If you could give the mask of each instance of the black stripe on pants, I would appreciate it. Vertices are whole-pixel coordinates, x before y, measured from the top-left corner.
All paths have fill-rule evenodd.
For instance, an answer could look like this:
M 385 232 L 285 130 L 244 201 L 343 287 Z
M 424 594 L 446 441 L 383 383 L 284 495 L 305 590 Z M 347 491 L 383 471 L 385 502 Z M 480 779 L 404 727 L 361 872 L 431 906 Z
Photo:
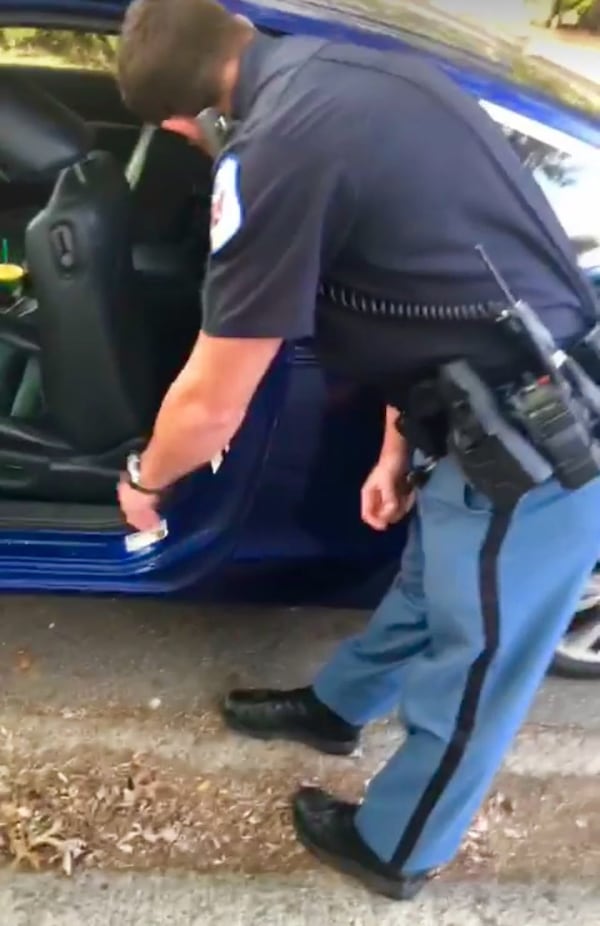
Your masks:
M 391 862 L 394 867 L 401 870 L 413 853 L 435 808 L 457 771 L 474 731 L 480 699 L 488 671 L 498 648 L 500 636 L 500 618 L 497 565 L 500 552 L 511 521 L 512 512 L 501 512 L 493 513 L 488 533 L 480 553 L 479 568 L 479 581 L 484 637 L 484 649 L 470 668 L 455 728 L 447 749 L 436 772 L 430 781 L 413 815 L 409 821 Z

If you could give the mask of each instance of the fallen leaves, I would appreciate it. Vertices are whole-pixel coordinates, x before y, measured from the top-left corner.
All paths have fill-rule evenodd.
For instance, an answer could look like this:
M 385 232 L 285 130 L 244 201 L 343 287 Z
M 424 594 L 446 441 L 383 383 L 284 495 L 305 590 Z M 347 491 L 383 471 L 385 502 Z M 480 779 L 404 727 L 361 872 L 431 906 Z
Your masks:
M 156 832 L 151 828 L 143 828 L 141 824 L 135 823 L 132 828 L 117 845 L 119 851 L 129 854 L 133 854 L 134 850 L 134 843 L 145 843 L 152 846 L 162 843 L 167 846 L 173 846 L 178 840 L 181 833 L 181 829 L 174 826 L 166 826 Z
M 511 839 L 521 838 L 525 834 L 520 830 L 506 825 L 515 813 L 517 804 L 503 793 L 499 791 L 492 794 L 484 807 L 478 815 L 465 838 L 461 852 L 461 861 L 467 868 L 480 866 L 487 862 L 493 855 L 491 844 L 491 836 L 497 832 L 498 828 L 503 828 L 506 836 Z
M 360 800 L 365 785 L 365 770 L 354 763 L 328 760 L 317 770 L 310 754 L 270 767 L 268 747 L 264 768 L 226 768 L 200 774 L 184 757 L 171 759 L 78 746 L 70 754 L 50 749 L 34 758 L 20 753 L 7 730 L 0 728 L 0 861 L 37 872 L 51 868 L 70 876 L 79 869 L 221 871 L 256 875 L 268 872 L 283 874 L 313 869 L 317 863 L 298 843 L 291 823 L 290 800 L 299 786 L 319 784 L 346 800 Z M 521 876 L 531 871 L 558 872 L 600 865 L 600 806 L 595 785 L 561 780 L 560 785 L 505 775 L 471 827 L 456 865 L 441 877 L 488 877 L 515 871 Z
M 48 758 L 32 766 L 25 758 L 11 754 L 0 768 L 0 815 L 0 856 L 15 866 L 38 871 L 53 867 L 70 876 L 79 865 L 109 868 L 193 867 L 198 870 L 229 869 L 251 871 L 311 867 L 311 861 L 294 839 L 289 812 L 289 797 L 300 782 L 292 775 L 273 773 L 251 778 L 228 775 L 188 776 L 182 768 L 154 768 L 147 757 L 137 756 L 115 763 L 98 756 L 94 762 L 73 755 L 57 765 Z M 360 778 L 355 775 L 354 792 L 360 789 Z
M 223 774 L 190 778 L 183 769 L 153 766 L 148 756 L 136 756 L 110 765 L 100 757 L 95 764 L 73 757 L 57 768 L 51 761 L 34 768 L 23 768 L 11 781 L 16 762 L 0 767 L 0 793 L 10 792 L 10 800 L 0 805 L 0 851 L 16 866 L 27 866 L 35 871 L 54 866 L 70 876 L 78 865 L 118 868 L 193 867 L 199 870 L 225 868 L 250 872 L 310 869 L 315 863 L 298 843 L 291 824 L 290 797 L 299 785 L 319 783 L 315 777 L 290 769 L 283 773 L 266 771 L 250 776 Z M 490 854 L 489 841 L 493 827 L 510 817 L 514 809 L 510 800 L 500 793 L 493 796 L 471 830 L 462 854 L 470 866 L 481 865 Z M 335 772 L 331 787 L 342 797 L 357 801 L 364 790 L 364 777 L 356 766 L 346 765 Z
M 87 854 L 88 841 L 74 832 L 77 826 L 94 834 L 93 822 L 97 821 L 99 829 L 117 818 L 122 811 L 148 810 L 161 793 L 166 794 L 168 789 L 160 784 L 155 773 L 144 769 L 134 762 L 114 770 L 123 783 L 102 784 L 90 792 L 91 775 L 71 774 L 47 766 L 19 774 L 11 786 L 9 766 L 0 766 L 0 796 L 14 798 L 0 803 L 0 851 L 7 855 L 14 867 L 27 866 L 34 870 L 59 865 L 68 877 L 72 874 L 76 862 Z M 109 836 L 121 853 L 134 854 L 131 839 L 140 837 L 151 845 L 161 841 L 168 845 L 174 845 L 180 832 L 170 824 L 155 832 L 136 823 L 122 838 Z
M 126 807 L 132 807 L 138 804 L 148 804 L 155 801 L 161 786 L 157 778 L 156 772 L 142 768 L 136 765 L 132 768 L 132 773 L 128 775 L 126 784 L 123 793 L 123 805 Z
M 45 825 L 42 819 L 27 806 L 19 806 L 9 803 L 2 803 L 0 807 L 0 833 L 2 837 L 0 847 L 6 850 L 11 858 L 13 867 L 19 867 L 24 863 L 34 870 L 39 871 L 45 861 L 51 866 L 58 861 L 66 875 L 72 875 L 74 862 L 84 854 L 87 844 L 80 838 L 65 838 L 63 834 L 63 822 L 59 819 Z
M 11 790 L 9 779 L 10 779 L 10 771 L 8 766 L 2 765 L 0 767 L 0 802 L 6 799 L 10 796 Z

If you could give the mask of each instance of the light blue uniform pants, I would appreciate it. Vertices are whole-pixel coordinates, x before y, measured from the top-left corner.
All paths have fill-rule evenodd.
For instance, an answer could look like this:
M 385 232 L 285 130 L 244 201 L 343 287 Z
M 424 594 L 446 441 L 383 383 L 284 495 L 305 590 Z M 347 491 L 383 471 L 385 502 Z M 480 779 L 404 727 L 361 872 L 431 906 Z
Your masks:
M 470 489 L 456 464 L 448 457 L 439 464 L 418 499 L 418 513 L 412 525 L 399 576 L 363 634 L 344 643 L 313 685 L 318 698 L 350 723 L 362 726 L 399 706 L 408 731 L 407 741 L 371 784 L 357 816 L 358 830 L 378 857 L 409 874 L 432 869 L 451 861 L 484 799 L 548 669 L 556 647 L 572 619 L 580 594 L 600 553 L 600 479 L 575 492 L 566 492 L 554 481 L 527 495 L 511 515 L 494 512 L 486 498 Z

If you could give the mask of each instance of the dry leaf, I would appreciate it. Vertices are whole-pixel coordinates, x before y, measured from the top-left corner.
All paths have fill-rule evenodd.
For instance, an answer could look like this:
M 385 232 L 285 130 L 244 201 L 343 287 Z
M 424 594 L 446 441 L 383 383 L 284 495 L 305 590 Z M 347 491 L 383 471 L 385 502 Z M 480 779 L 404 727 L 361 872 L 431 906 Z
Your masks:
M 178 841 L 179 836 L 179 832 L 173 827 L 166 827 L 159 831 L 158 835 L 161 840 L 169 844 L 172 844 Z
M 33 658 L 30 652 L 24 648 L 17 651 L 15 659 L 15 669 L 20 672 L 24 673 L 29 671 L 33 664 Z
M 0 804 L 0 826 L 4 825 L 4 826 L 19 822 L 18 807 L 9 801 L 4 803 Z
M 499 792 L 490 800 L 490 806 L 498 810 L 503 813 L 511 815 L 515 812 L 515 804 L 513 800 L 505 795 L 501 792 Z
M 20 826 L 17 824 L 8 830 L 9 852 L 13 858 L 12 867 L 16 868 L 20 866 L 22 862 L 26 862 L 35 870 L 39 870 L 40 866 L 40 860 L 37 854 L 31 848 Z
M 96 792 L 95 796 L 98 802 L 103 802 L 109 797 L 110 793 L 109 789 L 103 784 Z
M 72 875 L 73 867 L 73 857 L 70 852 L 66 851 L 63 854 L 62 863 L 62 867 L 65 874 L 68 878 Z
M 151 830 L 144 830 L 141 835 L 145 842 L 151 845 L 155 845 L 160 839 L 159 835 L 155 833 Z
M 476 820 L 472 827 L 471 832 L 473 834 L 483 834 L 489 832 L 489 823 L 486 817 L 480 816 Z
M 81 839 L 73 838 L 75 839 L 67 839 L 64 843 L 62 849 L 62 866 L 64 873 L 68 876 L 72 876 L 73 866 L 74 862 L 78 860 L 85 852 L 86 848 L 86 843 Z
M 126 787 L 123 791 L 123 805 L 130 808 L 140 802 L 148 801 L 153 802 L 156 800 L 159 784 L 154 773 L 143 770 L 139 770 L 133 776 L 129 776 Z
M 52 822 L 50 827 L 40 834 L 31 838 L 31 846 L 33 849 L 46 846 L 58 849 L 62 849 L 65 839 L 59 838 L 62 831 L 62 821 L 59 819 Z

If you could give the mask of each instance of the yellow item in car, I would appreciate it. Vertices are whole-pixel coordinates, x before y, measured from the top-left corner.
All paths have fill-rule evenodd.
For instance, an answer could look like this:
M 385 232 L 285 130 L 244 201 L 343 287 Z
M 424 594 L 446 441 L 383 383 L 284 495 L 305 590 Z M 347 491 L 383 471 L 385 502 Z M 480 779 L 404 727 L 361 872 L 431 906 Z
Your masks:
M 13 293 L 19 288 L 23 281 L 25 276 L 25 269 L 20 265 L 8 263 L 0 264 L 0 290 L 7 292 Z
M 24 269 L 21 265 L 6 263 L 8 264 L 0 264 L 0 283 L 13 284 L 22 281 L 25 273 Z

